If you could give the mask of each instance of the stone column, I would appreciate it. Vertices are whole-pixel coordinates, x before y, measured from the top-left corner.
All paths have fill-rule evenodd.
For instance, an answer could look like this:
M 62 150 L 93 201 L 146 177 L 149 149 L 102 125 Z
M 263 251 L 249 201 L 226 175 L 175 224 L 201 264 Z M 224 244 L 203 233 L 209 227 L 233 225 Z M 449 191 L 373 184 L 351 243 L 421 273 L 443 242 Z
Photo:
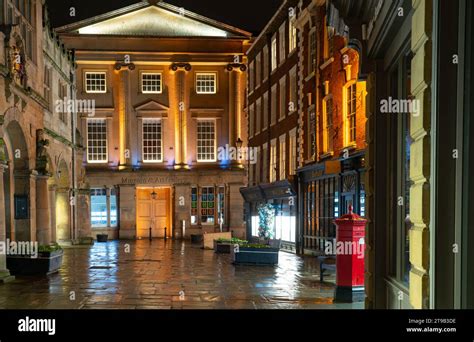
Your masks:
M 47 245 L 51 243 L 51 225 L 49 199 L 49 194 L 48 183 L 49 176 L 39 175 L 36 179 L 36 228 L 37 240 L 39 244 Z
M 50 214 L 51 239 L 51 242 L 57 242 L 56 227 L 56 185 L 49 185 L 48 189 L 49 191 Z
M 239 138 L 243 142 L 245 142 L 247 136 L 243 136 L 241 128 L 242 117 L 243 95 L 244 93 L 242 81 L 242 72 L 246 71 L 246 67 L 244 64 L 237 63 L 233 64 L 230 64 L 226 67 L 229 72 L 229 115 L 228 119 L 229 131 L 229 146 L 236 147 L 236 143 Z M 240 167 L 243 161 L 239 160 L 232 160 L 230 164 Z
M 2 242 L 6 241 L 6 229 L 5 208 L 4 184 L 3 174 L 7 168 L 6 164 L 1 163 L 0 166 L 0 241 Z M 4 253 L 0 253 L 0 283 L 15 279 L 10 274 L 10 273 L 6 266 L 6 256 Z

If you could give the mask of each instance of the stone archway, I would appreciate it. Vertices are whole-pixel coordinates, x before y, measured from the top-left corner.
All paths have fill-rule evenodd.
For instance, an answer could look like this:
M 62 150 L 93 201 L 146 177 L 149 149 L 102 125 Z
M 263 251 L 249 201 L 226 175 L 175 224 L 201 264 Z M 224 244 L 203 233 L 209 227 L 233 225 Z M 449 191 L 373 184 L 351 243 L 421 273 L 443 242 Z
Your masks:
M 4 174 L 5 211 L 6 223 L 7 236 L 18 241 L 28 241 L 36 238 L 31 233 L 31 219 L 35 219 L 31 215 L 30 211 L 31 197 L 30 191 L 31 187 L 31 179 L 29 163 L 29 155 L 27 142 L 20 124 L 16 121 L 10 121 L 6 127 L 4 134 L 5 150 L 8 162 L 8 168 Z

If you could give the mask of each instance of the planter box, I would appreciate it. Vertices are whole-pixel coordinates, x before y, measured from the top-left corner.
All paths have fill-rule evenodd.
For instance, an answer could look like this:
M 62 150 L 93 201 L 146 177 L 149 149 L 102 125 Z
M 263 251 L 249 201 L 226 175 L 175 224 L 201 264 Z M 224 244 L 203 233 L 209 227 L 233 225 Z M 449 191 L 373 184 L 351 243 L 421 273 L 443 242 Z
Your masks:
M 7 256 L 7 267 L 13 275 L 27 275 L 50 274 L 58 271 L 62 264 L 63 250 L 60 250 L 52 252 L 43 252 L 39 253 L 37 258 L 33 258 L 30 256 Z
M 107 242 L 108 240 L 108 234 L 97 234 L 97 242 Z
M 240 247 L 237 252 L 231 247 L 231 252 L 232 260 L 234 264 L 244 264 L 267 265 L 273 265 L 278 264 L 279 248 L 260 248 Z
M 203 235 L 191 234 L 191 242 L 194 243 L 201 243 L 203 240 Z
M 227 243 L 219 242 L 216 240 L 214 240 L 214 252 L 217 253 L 230 254 L 232 249 L 233 249 L 234 244 L 230 243 Z
M 204 244 L 204 248 L 207 249 L 214 249 L 214 241 L 220 239 L 229 239 L 229 241 L 232 237 L 232 233 L 230 232 L 222 232 L 217 233 L 205 233 L 203 236 Z

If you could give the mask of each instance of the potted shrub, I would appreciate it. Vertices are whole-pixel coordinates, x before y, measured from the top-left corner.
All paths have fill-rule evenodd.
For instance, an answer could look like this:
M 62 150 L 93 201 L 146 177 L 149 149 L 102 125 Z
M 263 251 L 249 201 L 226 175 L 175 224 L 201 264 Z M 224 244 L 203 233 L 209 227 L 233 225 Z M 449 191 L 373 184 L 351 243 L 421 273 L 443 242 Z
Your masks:
M 232 260 L 234 264 L 244 264 L 267 265 L 273 265 L 278 264 L 279 247 L 266 244 L 241 244 L 243 245 L 236 244 L 231 250 L 231 254 Z
M 108 234 L 102 233 L 101 234 L 97 234 L 96 236 L 97 238 L 97 242 L 107 242 L 108 240 Z
M 50 274 L 58 271 L 62 264 L 63 250 L 57 243 L 52 245 L 40 245 L 38 248 L 38 253 L 37 257 L 30 255 L 7 255 L 7 267 L 13 275 L 27 275 Z
M 245 240 L 241 240 L 237 238 L 233 238 L 229 239 L 219 238 L 221 239 L 214 240 L 214 249 L 215 253 L 224 253 L 229 254 L 233 248 L 235 244 L 245 244 L 248 242 Z

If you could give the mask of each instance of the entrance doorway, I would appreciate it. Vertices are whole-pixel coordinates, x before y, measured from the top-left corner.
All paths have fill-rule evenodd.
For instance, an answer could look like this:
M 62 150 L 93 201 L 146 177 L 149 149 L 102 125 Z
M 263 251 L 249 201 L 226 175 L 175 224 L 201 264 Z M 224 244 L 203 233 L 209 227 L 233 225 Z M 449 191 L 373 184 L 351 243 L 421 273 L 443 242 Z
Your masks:
M 136 192 L 137 210 L 137 238 L 148 238 L 151 230 L 152 238 L 164 238 L 166 229 L 166 236 L 168 237 L 172 236 L 170 222 L 171 210 L 170 188 L 137 188 Z

